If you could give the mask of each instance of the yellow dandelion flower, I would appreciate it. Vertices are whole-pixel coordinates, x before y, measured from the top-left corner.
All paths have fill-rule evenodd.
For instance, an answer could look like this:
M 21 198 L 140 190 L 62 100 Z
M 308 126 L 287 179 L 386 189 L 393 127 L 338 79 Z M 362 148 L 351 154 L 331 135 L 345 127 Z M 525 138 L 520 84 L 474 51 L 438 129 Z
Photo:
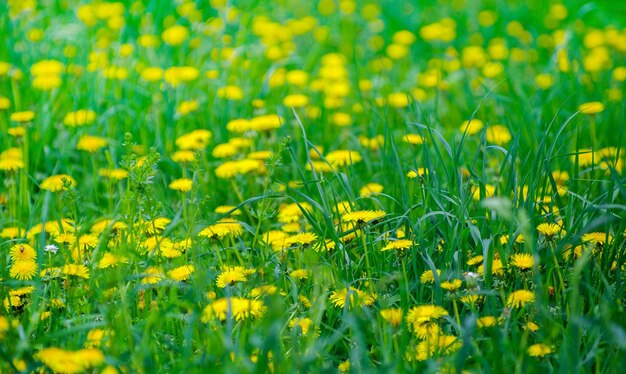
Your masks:
M 537 226 L 537 231 L 541 234 L 550 239 L 551 238 L 559 236 L 564 232 L 563 228 L 559 225 L 554 223 L 542 223 Z
M 244 98 L 244 92 L 242 88 L 238 86 L 234 85 L 226 85 L 228 86 L 220 87 L 217 91 L 218 97 L 228 100 L 239 101 Z
M 0 171 L 11 172 L 15 172 L 19 170 L 24 168 L 24 162 L 19 158 L 0 157 Z
M 228 235 L 233 235 L 231 236 L 237 237 L 243 234 L 243 226 L 238 222 L 234 220 L 225 218 L 212 225 L 208 226 L 197 234 L 201 236 L 207 237 L 213 239 L 221 239 Z
M 462 303 L 470 305 L 473 305 L 477 303 L 482 301 L 482 296 L 481 296 L 477 294 L 471 293 L 460 297 L 459 299 Z
M 102 269 L 111 268 L 117 267 L 120 264 L 124 263 L 128 263 L 128 259 L 124 257 L 120 256 L 117 256 L 111 253 L 105 253 L 98 264 L 98 268 Z
M 303 202 L 302 203 L 298 203 L 284 204 L 279 207 L 278 217 L 278 221 L 282 223 L 289 223 L 298 221 L 304 216 L 304 212 L 312 212 L 313 210 L 312 206 L 309 203 Z
M 307 106 L 309 102 L 309 100 L 307 96 L 302 94 L 291 94 L 293 95 L 288 95 L 284 97 L 283 101 L 283 105 L 287 107 L 300 108 Z
M 10 310 L 10 308 L 18 308 L 22 306 L 23 305 L 23 301 L 22 300 L 19 296 L 14 296 L 10 295 L 3 300 L 3 304 L 6 310 Z M 1 315 L 0 318 L 2 317 Z
M 40 185 L 41 189 L 46 190 L 52 192 L 57 192 L 65 190 L 69 185 L 69 188 L 75 187 L 77 183 L 72 177 L 66 174 L 60 174 L 58 175 L 54 175 L 47 178 Z
M 185 26 L 179 25 L 173 25 L 163 31 L 161 37 L 164 43 L 173 46 L 177 46 L 183 43 L 189 36 L 189 30 Z
M 32 111 L 23 111 L 21 112 L 17 112 L 11 113 L 10 118 L 11 121 L 16 122 L 23 123 L 32 121 L 35 117 L 35 113 Z
M 512 255 L 510 261 L 511 264 L 519 269 L 524 270 L 532 269 L 532 268 L 534 264 L 534 260 L 532 255 L 527 253 L 519 253 Z
M 142 284 L 155 284 L 159 283 L 163 278 L 164 280 L 164 276 L 161 270 L 155 267 L 150 267 L 145 270 L 145 271 L 142 276 Z
M 523 327 L 524 330 L 529 330 L 527 331 L 535 332 L 539 330 L 540 328 L 536 323 L 532 321 L 528 321 Z
M 193 182 L 191 179 L 187 178 L 181 178 L 175 180 L 170 183 L 168 187 L 173 190 L 176 191 L 185 192 L 189 192 L 192 188 Z
M 413 179 L 418 178 L 418 177 L 423 178 L 427 175 L 429 175 L 429 169 L 423 167 L 419 167 L 419 168 L 413 170 L 409 170 L 406 175 L 409 179 Z
M 432 357 L 449 355 L 461 349 L 462 343 L 456 336 L 448 335 L 433 335 L 418 344 L 415 350 L 414 358 L 419 361 L 424 361 Z
M 313 329 L 313 321 L 309 318 L 305 317 L 303 318 L 295 318 L 289 321 L 289 327 L 293 330 L 299 329 L 300 333 L 304 336 L 307 336 L 309 332 Z
M 526 290 L 522 289 L 523 290 L 518 290 L 511 293 L 508 298 L 506 305 L 507 307 L 520 308 L 530 303 L 534 303 L 535 299 L 535 294 L 531 291 Z
M 38 266 L 36 262 L 31 260 L 24 261 L 14 261 L 11 265 L 9 273 L 9 277 L 20 280 L 28 280 L 32 279 L 35 275 L 37 271 Z
M 228 285 L 233 285 L 237 282 L 246 282 L 248 274 L 244 268 L 240 266 L 236 266 L 232 267 L 228 267 L 224 268 L 217 278 L 216 283 L 219 288 L 224 288 Z
M 356 163 L 362 161 L 362 157 L 357 151 L 347 150 L 338 150 L 330 152 L 325 156 L 326 160 L 333 168 L 337 168 L 345 166 L 349 166 Z
M 173 87 L 176 87 L 184 83 L 190 82 L 195 80 L 200 76 L 200 72 L 197 68 L 190 66 L 174 66 L 165 70 L 163 77 L 166 82 Z
M 488 328 L 493 327 L 497 325 L 501 322 L 501 318 L 499 318 L 492 316 L 484 316 L 477 319 L 477 326 L 480 328 Z
M 181 116 L 185 116 L 198 110 L 199 108 L 199 104 L 197 100 L 190 100 L 188 101 L 184 101 L 180 103 L 177 107 L 176 112 Z
M 497 187 L 489 184 L 485 184 L 487 185 L 484 185 L 484 198 L 486 198 L 491 197 L 495 195 L 496 188 Z M 477 201 L 481 200 L 481 188 L 478 186 L 473 186 L 471 191 L 473 200 Z
M 502 125 L 492 125 L 487 128 L 486 133 L 486 138 L 488 142 L 494 144 L 502 146 L 507 144 L 512 140 L 512 136 L 508 128 Z
M 482 255 L 478 255 L 473 257 L 472 257 L 466 262 L 468 266 L 473 266 L 481 264 L 483 261 L 483 257 Z
M 350 371 L 351 364 L 349 360 L 345 360 L 339 364 L 337 368 L 338 372 L 342 373 L 346 373 Z
M 195 269 L 194 265 L 185 265 L 178 267 L 171 270 L 168 273 L 169 278 L 175 281 L 187 281 L 191 275 L 192 274 L 194 273 Z
M 86 135 L 82 135 L 78 141 L 76 148 L 77 150 L 84 151 L 91 153 L 94 153 L 103 148 L 107 145 L 107 140 L 101 137 Z
M 32 293 L 35 289 L 35 287 L 33 286 L 25 286 L 27 287 L 22 287 L 18 289 L 12 290 L 9 293 L 10 296 L 16 296 L 21 297 L 32 294 Z
M 61 269 L 63 275 L 68 276 L 72 276 L 85 279 L 89 279 L 89 270 L 85 265 L 79 264 L 68 264 L 64 266 L 63 265 L 62 271 Z
M 159 217 L 145 223 L 145 232 L 147 236 L 151 236 L 156 235 L 162 233 L 165 229 L 171 222 L 170 218 L 163 217 Z
M 153 82 L 160 81 L 163 77 L 163 73 L 164 75 L 163 69 L 159 67 L 154 67 L 150 66 L 143 69 L 140 74 L 140 78 L 145 81 L 148 82 Z
M 377 296 L 374 294 L 369 294 L 364 291 L 360 290 L 351 287 L 349 288 L 345 288 L 332 292 L 329 298 L 331 303 L 337 307 L 342 308 L 348 303 L 350 309 L 356 305 L 360 307 L 361 306 L 368 306 L 372 305 L 375 301 Z
M 474 135 L 478 133 L 484 126 L 484 124 L 481 120 L 477 119 L 471 119 L 473 120 L 468 120 L 463 122 L 460 128 L 461 133 L 465 133 L 468 135 Z
M 424 144 L 425 142 L 425 138 L 418 134 L 408 134 L 403 137 L 403 141 L 409 144 L 416 145 Z
M 99 240 L 97 236 L 89 234 L 83 234 L 85 235 L 81 235 L 78 239 L 78 246 L 83 250 L 93 249 L 98 246 L 99 242 Z
M 583 246 L 581 245 L 571 246 L 573 245 L 566 245 L 562 251 L 562 255 L 564 259 L 569 259 L 571 255 L 574 258 L 580 258 L 582 255 L 583 250 Z
M 214 149 L 213 149 L 211 153 L 213 157 L 222 159 L 225 158 L 230 158 L 240 153 L 240 149 L 235 145 L 229 142 L 230 143 L 225 143 L 216 145 Z
M 265 163 L 260 160 L 243 159 L 241 160 L 227 161 L 218 166 L 215 170 L 215 175 L 219 178 L 226 179 L 230 179 L 235 177 L 239 175 L 243 175 L 250 174 L 254 172 L 258 174 L 264 174 L 266 170 Z
M 435 278 L 434 274 L 432 270 L 425 270 L 420 277 L 420 282 L 426 284 L 430 284 L 434 283 L 435 279 Z M 436 270 L 438 277 L 441 273 L 440 269 L 436 269 Z
M 509 236 L 507 233 L 506 235 L 502 235 L 500 238 L 500 242 L 503 246 L 504 245 L 508 244 L 509 240 Z M 515 243 L 524 243 L 525 239 L 523 235 L 521 234 L 520 234 L 515 237 Z
M 71 232 L 65 232 L 61 233 L 57 234 L 59 235 L 54 235 L 54 241 L 59 244 L 74 244 L 76 241 L 76 236 Z
M 58 348 L 46 348 L 39 351 L 34 355 L 35 359 L 41 362 L 54 372 L 73 373 L 78 373 L 83 372 L 93 367 L 97 367 L 103 363 L 105 358 L 103 353 L 99 350 L 94 348 L 83 349 L 76 351 L 68 351 Z
M 67 113 L 64 118 L 63 122 L 65 126 L 70 127 L 79 127 L 91 124 L 96 121 L 96 114 L 94 111 L 86 109 L 82 109 L 74 112 Z
M 504 267 L 502 261 L 498 258 L 494 258 L 492 262 L 491 269 L 491 273 L 494 275 L 498 276 L 502 276 L 504 273 Z M 484 265 L 480 265 L 477 269 L 477 273 L 480 275 L 484 275 Z
M 289 246 L 297 245 L 307 247 L 317 240 L 319 238 L 313 233 L 306 232 L 304 233 L 300 233 L 290 236 L 285 239 L 285 243 Z
M 11 260 L 15 262 L 18 261 L 33 261 L 37 258 L 37 253 L 33 247 L 27 244 L 17 244 L 12 246 L 9 252 L 10 252 Z
M 114 180 L 120 180 L 125 179 L 129 176 L 129 172 L 127 170 L 118 168 L 119 169 L 99 169 L 98 174 L 103 177 L 106 178 Z
M 608 234 L 604 232 L 593 232 L 589 233 L 583 234 L 582 239 L 583 243 L 586 243 L 594 245 L 602 246 L 608 243 L 612 242 L 612 235 Z
M 190 151 L 176 151 L 172 156 L 172 161 L 180 163 L 191 162 L 197 161 L 196 160 L 196 155 L 194 152 Z
M 398 239 L 400 240 L 396 240 L 388 242 L 381 250 L 381 251 L 385 251 L 394 250 L 403 251 L 411 248 L 415 245 L 412 240 L 402 239 Z
M 255 319 L 261 317 L 267 309 L 261 300 L 236 297 L 218 299 L 204 308 L 201 319 L 205 323 L 214 320 L 224 321 L 230 316 L 237 321 L 249 319 Z
M 534 344 L 530 346 L 527 350 L 528 354 L 533 357 L 542 357 L 552 353 L 552 348 L 544 344 L 538 343 L 539 344 Z
M 448 291 L 453 292 L 459 289 L 462 285 L 462 280 L 458 279 L 454 279 L 450 281 L 445 281 L 440 283 L 441 288 Z
M 381 210 L 374 211 L 368 210 L 361 211 L 354 211 L 346 213 L 342 216 L 342 222 L 354 222 L 359 225 L 363 225 L 369 222 L 377 221 L 383 218 L 386 214 L 386 212 Z
M 203 149 L 207 147 L 213 135 L 211 131 L 204 129 L 197 129 L 186 134 L 182 135 L 176 139 L 175 143 L 181 150 L 185 150 L 190 151 Z
M 277 286 L 271 285 L 264 285 L 262 286 L 253 288 L 249 293 L 249 296 L 253 298 L 257 298 L 263 296 L 275 295 L 278 290 Z
M 292 270 L 289 274 L 291 278 L 298 280 L 307 279 L 309 276 L 309 271 L 306 269 L 295 269 L 297 270 Z
M 594 102 L 589 102 L 579 105 L 578 109 L 581 113 L 590 115 L 599 113 L 604 111 L 605 107 L 603 103 L 596 101 L 592 101 Z
M 434 320 L 441 318 L 439 317 L 447 316 L 448 312 L 443 308 L 439 306 L 433 305 L 422 305 L 411 308 L 407 313 L 406 318 L 406 322 L 413 324 L 420 324 Z
M 378 183 L 369 183 L 360 189 L 359 193 L 360 197 L 365 197 L 369 196 L 383 192 L 384 186 Z
M 380 311 L 380 314 L 383 319 L 390 324 L 395 327 L 399 326 L 401 324 L 403 317 L 403 310 L 398 308 L 388 308 Z
M 8 129 L 7 132 L 10 135 L 16 138 L 20 138 L 25 136 L 27 131 L 26 127 L 22 126 L 16 126 Z
M 441 333 L 441 329 L 438 324 L 439 323 L 432 321 L 434 322 L 416 323 L 409 325 L 411 330 L 412 330 L 418 339 L 426 339 L 430 337 L 439 335 Z
M 25 231 L 24 229 L 17 227 L 4 227 L 0 232 L 0 238 L 10 239 L 14 239 L 19 237 L 23 235 Z

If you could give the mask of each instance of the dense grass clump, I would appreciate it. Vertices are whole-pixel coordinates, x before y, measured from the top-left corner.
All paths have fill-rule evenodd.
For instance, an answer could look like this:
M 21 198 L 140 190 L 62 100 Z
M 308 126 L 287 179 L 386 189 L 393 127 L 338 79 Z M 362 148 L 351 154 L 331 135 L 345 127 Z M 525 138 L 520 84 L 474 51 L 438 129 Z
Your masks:
M 0 3 L 0 336 L 0 372 L 125 373 L 180 372 L 573 372 L 620 372 L 626 365 L 625 275 L 626 221 L 625 155 L 626 9 L 620 2 L 323 0 L 309 1 L 103 1 L 12 0 Z

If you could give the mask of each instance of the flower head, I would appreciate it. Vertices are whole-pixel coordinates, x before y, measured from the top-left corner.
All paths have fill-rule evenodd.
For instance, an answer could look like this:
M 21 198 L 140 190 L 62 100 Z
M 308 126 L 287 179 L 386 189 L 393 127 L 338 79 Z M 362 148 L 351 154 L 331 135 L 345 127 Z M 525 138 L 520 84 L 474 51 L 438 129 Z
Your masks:
M 44 251 L 48 253 L 56 254 L 58 250 L 58 247 L 54 244 L 49 244 L 44 247 Z
M 430 336 L 427 336 L 425 340 L 421 341 L 416 347 L 413 355 L 407 354 L 409 359 L 415 359 L 419 361 L 424 361 L 432 357 L 449 355 L 455 352 L 461 348 L 462 344 L 460 340 L 456 336 L 439 334 L 434 334 Z
M 434 305 L 420 305 L 422 306 L 417 306 L 410 309 L 407 314 L 406 319 L 407 323 L 417 324 L 417 325 L 434 320 L 444 316 L 448 316 L 448 312 L 442 307 Z
M 64 118 L 63 122 L 65 126 L 70 127 L 78 127 L 91 124 L 96 120 L 96 115 L 95 111 L 82 109 L 77 111 L 68 113 Z
M 392 250 L 403 251 L 407 249 L 412 248 L 414 245 L 413 241 L 405 239 L 401 239 L 397 240 L 391 241 L 380 250 L 382 251 L 388 251 Z
M 30 280 L 35 276 L 38 266 L 36 262 L 31 260 L 26 260 L 24 261 L 14 261 L 11 266 L 9 273 L 10 277 L 20 280 Z
M 73 276 L 78 278 L 89 279 L 89 270 L 85 265 L 79 264 L 68 264 L 62 267 L 62 273 L 67 277 Z
M 527 270 L 532 268 L 534 264 L 534 260 L 532 255 L 527 253 L 518 253 L 511 256 L 511 259 L 510 264 L 522 270 Z
M 531 291 L 525 290 L 523 289 L 512 292 L 509 296 L 507 300 L 506 306 L 509 307 L 519 308 L 523 307 L 527 304 L 534 303 L 535 299 L 535 294 Z
M 34 261 L 37 256 L 35 249 L 31 246 L 27 244 L 17 244 L 13 246 L 9 250 L 11 257 L 12 261 Z
M 307 232 L 305 233 L 299 233 L 288 237 L 284 240 L 285 244 L 290 246 L 297 245 L 304 247 L 306 247 L 310 245 L 318 239 L 316 234 L 311 233 Z
M 76 150 L 85 151 L 90 153 L 94 153 L 103 148 L 107 145 L 107 140 L 103 138 L 95 136 L 88 135 L 84 135 L 80 137 L 76 146 Z
M 236 237 L 240 236 L 243 232 L 243 226 L 238 222 L 232 219 L 223 219 L 212 225 L 208 226 L 197 234 L 201 236 L 207 237 L 213 239 L 221 239 L 228 235 Z
M 214 320 L 225 321 L 229 315 L 237 321 L 249 319 L 255 319 L 261 317 L 267 309 L 261 300 L 253 299 L 249 299 L 238 297 L 232 297 L 228 298 L 223 298 L 216 300 L 211 304 L 205 307 L 202 314 L 202 322 L 208 322 Z
M 224 288 L 228 285 L 232 285 L 237 282 L 247 282 L 248 273 L 244 267 L 238 266 L 224 268 L 217 278 L 216 283 L 219 288 Z
M 358 152 L 350 150 L 337 150 L 333 151 L 326 155 L 326 161 L 334 168 L 348 166 L 361 161 L 362 159 L 361 155 Z
M 596 101 L 592 101 L 594 102 L 587 102 L 580 105 L 579 105 L 578 109 L 581 113 L 590 115 L 592 114 L 596 114 L 604 111 L 605 107 L 603 103 Z
M 55 372 L 72 373 L 79 373 L 100 365 L 104 362 L 104 355 L 100 350 L 93 348 L 83 349 L 76 351 L 68 351 L 58 348 L 53 347 L 40 350 L 34 356 L 37 360 L 43 363 L 51 370 Z
M 66 174 L 60 174 L 58 175 L 54 175 L 47 178 L 40 185 L 41 189 L 46 190 L 52 192 L 57 192 L 65 190 L 68 188 L 74 187 L 77 183 L 75 179 L 70 176 Z
M 380 315 L 381 315 L 383 319 L 393 326 L 395 327 L 399 326 L 403 318 L 403 314 L 404 314 L 403 310 L 398 308 L 387 308 L 389 309 L 384 309 L 380 311 Z
M 527 351 L 530 356 L 537 357 L 542 357 L 551 353 L 552 353 L 552 348 L 544 344 L 538 343 L 539 344 L 534 344 L 529 347 Z
M 173 181 L 169 184 L 169 188 L 176 191 L 185 192 L 189 192 L 192 188 L 193 182 L 191 179 L 187 178 L 181 178 Z
M 381 210 L 374 211 L 368 210 L 361 211 L 356 211 L 345 213 L 342 217 L 342 222 L 354 222 L 362 225 L 372 221 L 381 220 L 386 214 L 386 212 Z
M 194 273 L 195 269 L 196 268 L 192 265 L 184 265 L 173 269 L 168 272 L 168 275 L 172 280 L 177 281 L 185 281 L 189 279 L 190 275 Z
M 335 291 L 331 293 L 330 298 L 330 302 L 336 306 L 340 308 L 344 308 L 347 302 L 349 304 L 349 308 L 352 308 L 355 304 L 358 306 L 367 306 L 371 305 L 375 302 L 376 298 L 376 294 L 369 294 L 364 291 L 360 290 L 351 287 L 349 288 L 344 288 Z
M 435 279 L 435 276 L 432 270 L 425 270 L 420 277 L 420 282 L 425 284 L 434 283 Z M 440 269 L 436 269 L 436 270 L 438 277 L 441 273 Z
M 549 239 L 559 235 L 563 232 L 563 228 L 559 225 L 554 223 L 542 223 L 537 226 L 537 231 L 544 236 Z

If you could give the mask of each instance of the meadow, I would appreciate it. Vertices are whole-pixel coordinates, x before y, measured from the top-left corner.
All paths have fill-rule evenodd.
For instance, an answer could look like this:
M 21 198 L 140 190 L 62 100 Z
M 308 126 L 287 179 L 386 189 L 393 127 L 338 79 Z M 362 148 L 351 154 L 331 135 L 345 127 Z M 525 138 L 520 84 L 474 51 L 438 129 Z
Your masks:
M 617 373 L 626 368 L 626 156 L 626 6 L 620 1 L 586 1 L 230 0 L 146 0 L 142 1 L 10 0 L 0 3 L 0 373 L 231 373 L 510 372 Z

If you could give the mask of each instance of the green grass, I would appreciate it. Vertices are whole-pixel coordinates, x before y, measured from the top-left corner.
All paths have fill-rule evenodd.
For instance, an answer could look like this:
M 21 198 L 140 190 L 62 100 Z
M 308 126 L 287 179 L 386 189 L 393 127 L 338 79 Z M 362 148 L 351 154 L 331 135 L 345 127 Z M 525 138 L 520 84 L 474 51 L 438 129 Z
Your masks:
M 0 304 L 0 372 L 62 371 L 73 372 L 355 372 L 618 372 L 626 365 L 625 280 L 626 232 L 625 141 L 626 22 L 619 2 L 532 2 L 504 1 L 417 3 L 405 1 L 273 1 L 189 2 L 154 1 L 89 4 L 77 1 L 42 1 L 29 10 L 26 1 L 0 4 Z M 17 276 L 19 246 L 31 245 L 36 254 L 27 259 L 38 271 Z M 430 41 L 427 27 L 454 20 L 454 37 Z M 383 217 L 367 222 L 346 223 L 346 211 L 384 211 Z M 68 113 L 87 109 L 96 115 L 90 124 L 72 127 L 65 119 Z M 185 136 L 199 129 L 211 132 L 207 140 L 197 135 L 188 146 L 194 161 L 180 161 Z M 171 46 L 162 32 L 175 24 L 184 26 L 190 34 Z M 415 322 L 416 306 L 443 307 L 444 315 Z M 508 300 L 518 290 L 532 291 L 535 300 L 517 309 Z M 174 67 L 189 66 L 198 76 L 182 82 L 173 81 Z M 237 280 L 223 288 L 217 286 L 229 266 L 240 266 Z M 57 191 L 46 188 L 46 177 L 66 173 L 76 182 L 60 181 Z M 268 114 L 281 116 L 277 127 L 263 131 L 257 117 Z M 285 106 L 285 96 L 303 93 L 308 102 L 299 108 Z M 88 134 L 105 142 L 92 151 L 79 150 Z M 397 307 L 404 318 L 394 326 L 380 312 Z M 533 264 L 525 270 L 513 261 L 516 254 L 532 254 Z M 248 132 L 236 133 L 228 123 L 236 119 L 250 120 Z M 397 238 L 411 240 L 406 250 L 382 250 Z M 239 297 L 256 303 L 250 314 L 238 315 Z M 192 181 L 189 191 L 173 190 L 169 184 L 183 177 Z M 164 69 L 152 82 L 142 75 L 148 66 Z M 242 97 L 223 97 L 223 87 L 240 88 Z M 562 231 L 550 235 L 542 229 L 544 223 L 557 223 Z M 239 160 L 231 176 L 224 176 L 222 164 Z M 583 112 L 590 101 L 603 103 L 597 114 Z M 101 175 L 101 168 L 125 173 L 118 180 Z M 421 135 L 424 144 L 407 144 L 406 134 Z M 214 316 L 222 299 L 229 300 L 222 319 Z M 540 88 L 540 73 L 554 80 L 549 87 Z M 84 265 L 87 276 L 72 274 L 72 265 Z M 179 105 L 193 101 L 198 107 L 184 114 Z M 369 195 L 360 191 L 371 183 L 382 190 Z M 339 164 L 333 151 L 353 151 Z M 337 113 L 350 116 L 347 126 L 337 125 Z M 186 277 L 174 274 L 185 266 L 194 266 Z M 456 290 L 445 289 L 453 279 L 463 282 Z M 485 317 L 494 317 L 495 326 L 481 327 Z M 145 35 L 153 35 L 159 45 L 147 46 Z M 33 112 L 33 120 L 18 119 L 25 110 Z M 272 288 L 270 294 L 256 294 L 260 287 Z M 59 248 L 55 254 L 44 249 L 52 243 Z M 220 235 L 225 221 L 235 225 Z M 351 289 L 344 300 L 336 295 Z M 297 327 L 303 317 L 310 325 Z

